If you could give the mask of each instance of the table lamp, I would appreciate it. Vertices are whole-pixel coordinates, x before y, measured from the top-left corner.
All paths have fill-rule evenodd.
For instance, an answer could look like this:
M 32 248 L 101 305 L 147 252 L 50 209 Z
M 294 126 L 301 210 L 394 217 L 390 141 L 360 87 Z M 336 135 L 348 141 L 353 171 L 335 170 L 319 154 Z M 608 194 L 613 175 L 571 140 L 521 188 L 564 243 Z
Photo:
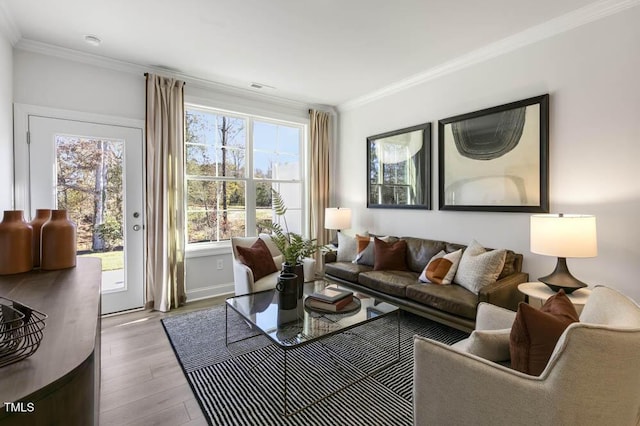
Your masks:
M 561 213 L 555 214 L 532 215 L 530 222 L 530 249 L 533 253 L 558 257 L 555 270 L 551 274 L 537 279 L 556 292 L 562 289 L 568 294 L 587 285 L 573 276 L 568 270 L 566 258 L 577 257 L 597 257 L 596 221 L 595 216 L 587 215 L 566 215 Z
M 337 208 L 325 208 L 325 229 L 336 230 L 339 232 L 343 229 L 349 229 L 351 226 L 351 209 L 345 208 L 335 207 Z

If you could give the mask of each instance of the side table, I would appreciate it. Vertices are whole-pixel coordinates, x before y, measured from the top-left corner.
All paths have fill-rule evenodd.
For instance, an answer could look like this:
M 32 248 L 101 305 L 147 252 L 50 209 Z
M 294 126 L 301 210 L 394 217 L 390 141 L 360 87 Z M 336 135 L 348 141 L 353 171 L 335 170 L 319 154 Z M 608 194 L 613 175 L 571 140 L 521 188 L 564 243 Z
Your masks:
M 518 285 L 518 290 L 525 295 L 525 302 L 530 304 L 530 299 L 533 298 L 539 300 L 539 307 L 546 302 L 548 298 L 556 294 L 555 292 L 542 282 L 537 281 L 535 282 L 529 282 Z M 587 288 L 581 288 L 567 295 L 576 308 L 579 314 L 580 313 L 588 298 L 591 292 L 591 290 Z

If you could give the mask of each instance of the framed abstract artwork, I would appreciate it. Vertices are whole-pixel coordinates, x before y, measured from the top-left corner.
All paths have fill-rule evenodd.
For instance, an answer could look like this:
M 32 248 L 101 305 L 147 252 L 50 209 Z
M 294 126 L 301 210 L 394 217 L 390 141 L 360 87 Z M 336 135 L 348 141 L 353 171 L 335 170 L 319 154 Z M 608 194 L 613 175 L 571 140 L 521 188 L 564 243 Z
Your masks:
M 549 94 L 531 98 L 470 113 L 439 120 L 438 127 L 439 189 L 439 209 L 444 210 L 519 212 L 549 212 L 548 178 Z
M 367 208 L 376 208 L 431 209 L 431 123 L 426 123 L 415 126 L 368 137 L 367 142 Z

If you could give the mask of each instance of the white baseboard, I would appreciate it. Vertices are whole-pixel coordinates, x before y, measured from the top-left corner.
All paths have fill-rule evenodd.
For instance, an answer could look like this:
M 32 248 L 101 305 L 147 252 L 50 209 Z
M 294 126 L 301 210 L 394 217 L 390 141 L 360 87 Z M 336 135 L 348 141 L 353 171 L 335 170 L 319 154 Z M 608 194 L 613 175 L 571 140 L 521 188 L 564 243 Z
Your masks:
M 208 298 L 220 296 L 232 296 L 234 293 L 234 283 L 232 282 L 194 289 L 187 289 L 186 296 L 187 302 L 191 302 Z

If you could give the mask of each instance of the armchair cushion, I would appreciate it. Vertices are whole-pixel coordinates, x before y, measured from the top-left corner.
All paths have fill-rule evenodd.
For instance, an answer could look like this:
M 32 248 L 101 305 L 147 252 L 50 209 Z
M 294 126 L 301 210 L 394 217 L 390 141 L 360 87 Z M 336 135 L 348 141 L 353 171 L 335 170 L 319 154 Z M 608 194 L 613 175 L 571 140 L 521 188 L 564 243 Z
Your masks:
M 238 260 L 242 263 L 250 268 L 253 274 L 254 282 L 268 275 L 278 271 L 271 253 L 264 241 L 259 237 L 252 246 L 248 247 L 237 246 Z
M 457 349 L 480 357 L 493 362 L 502 362 L 510 360 L 510 328 L 495 330 L 474 330 L 468 338 L 456 343 L 452 347 Z
M 527 374 L 538 376 L 542 373 L 546 366 L 562 333 L 572 323 L 580 320 L 573 304 L 561 289 L 557 294 L 547 300 L 540 310 L 536 309 L 525 303 L 520 302 L 514 323 L 511 330 L 510 343 L 511 364 L 512 368 Z

